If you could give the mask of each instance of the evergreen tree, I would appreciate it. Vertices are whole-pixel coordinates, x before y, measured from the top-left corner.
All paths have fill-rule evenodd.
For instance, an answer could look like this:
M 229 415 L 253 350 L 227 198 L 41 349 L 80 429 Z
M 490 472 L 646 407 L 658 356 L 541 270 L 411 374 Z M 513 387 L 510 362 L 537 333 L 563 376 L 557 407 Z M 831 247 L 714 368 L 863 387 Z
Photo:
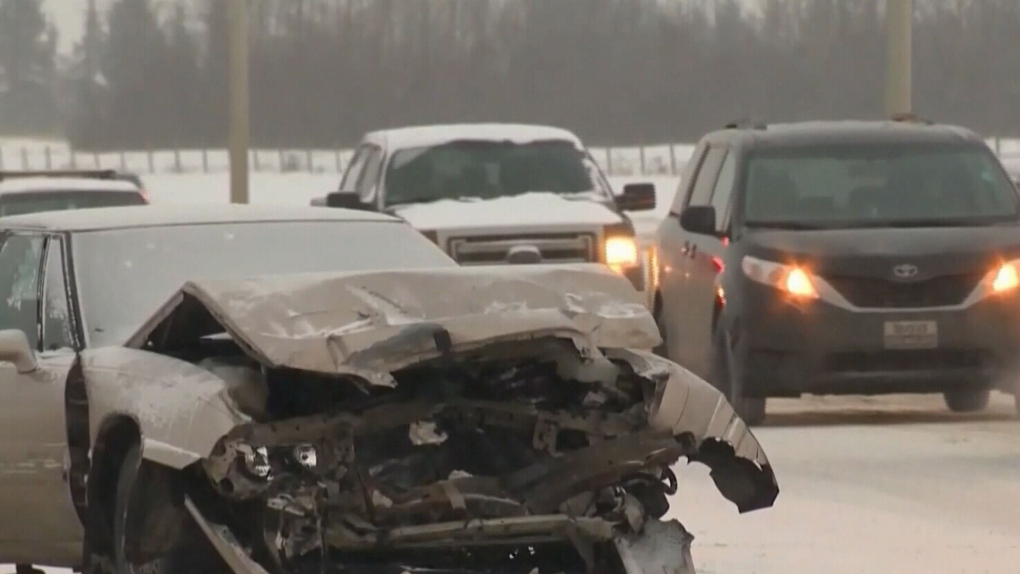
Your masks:
M 168 79 L 162 66 L 166 61 L 166 42 L 149 0 L 120 0 L 111 7 L 109 14 L 107 50 L 103 62 L 103 75 L 108 81 L 112 109 L 116 111 L 117 132 L 122 134 L 122 145 L 147 147 L 156 144 L 162 117 L 167 115 L 166 110 L 172 96 L 172 80 Z
M 55 121 L 56 106 L 54 97 L 55 63 L 57 36 L 53 26 L 49 24 L 42 10 L 41 0 L 0 0 L 0 127 L 10 132 L 30 133 L 51 132 L 59 123 Z

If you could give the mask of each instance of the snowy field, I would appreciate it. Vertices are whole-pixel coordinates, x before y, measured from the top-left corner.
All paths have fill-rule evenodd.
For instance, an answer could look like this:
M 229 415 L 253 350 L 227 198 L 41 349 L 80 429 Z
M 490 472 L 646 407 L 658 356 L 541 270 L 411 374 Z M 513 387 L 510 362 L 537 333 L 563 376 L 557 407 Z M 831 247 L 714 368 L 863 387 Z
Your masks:
M 1020 570 L 1020 424 L 1011 418 L 1012 399 L 997 394 L 988 413 L 978 416 L 948 415 L 939 396 L 900 396 L 880 398 L 816 398 L 770 401 L 769 425 L 755 431 L 773 463 L 782 490 L 774 508 L 741 516 L 716 490 L 703 466 L 694 465 L 677 468 L 681 491 L 672 499 L 673 512 L 696 536 L 693 553 L 701 574 L 910 574 L 928 572 L 951 574 L 1017 574 Z M 252 203 L 307 205 L 311 199 L 337 187 L 336 171 L 323 169 L 321 173 L 254 173 L 251 180 Z M 228 177 L 223 168 L 217 173 L 143 175 L 153 202 L 216 203 L 228 200 Z M 629 181 L 654 181 L 660 191 L 657 215 L 664 215 L 678 180 L 673 177 L 613 177 L 617 187 Z M 13 567 L 0 567 L 2 573 L 14 572 Z

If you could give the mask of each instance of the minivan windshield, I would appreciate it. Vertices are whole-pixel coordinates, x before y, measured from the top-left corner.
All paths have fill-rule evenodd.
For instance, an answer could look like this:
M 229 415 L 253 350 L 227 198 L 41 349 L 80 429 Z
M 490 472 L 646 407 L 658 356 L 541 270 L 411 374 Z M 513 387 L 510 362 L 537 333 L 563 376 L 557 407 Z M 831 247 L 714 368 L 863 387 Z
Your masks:
M 985 225 L 1018 221 L 1018 192 L 991 151 L 983 145 L 899 144 L 885 145 L 837 145 L 757 150 L 750 155 L 745 170 L 744 222 L 747 226 L 796 229 L 865 227 L 908 227 Z
M 385 205 L 394 205 L 466 198 L 488 199 L 525 194 L 529 192 L 547 192 L 564 195 L 598 192 L 610 197 L 602 182 L 597 166 L 575 143 L 567 140 L 544 140 L 521 143 L 491 140 L 460 140 L 439 145 L 403 149 L 395 152 L 388 163 L 385 175 Z
M 434 244 L 407 225 L 391 222 L 356 222 L 287 221 L 283 222 L 196 224 L 81 232 L 72 237 L 72 248 L 79 295 L 89 346 L 122 345 L 163 304 L 189 280 L 216 278 L 240 278 L 282 274 L 457 267 L 456 263 Z

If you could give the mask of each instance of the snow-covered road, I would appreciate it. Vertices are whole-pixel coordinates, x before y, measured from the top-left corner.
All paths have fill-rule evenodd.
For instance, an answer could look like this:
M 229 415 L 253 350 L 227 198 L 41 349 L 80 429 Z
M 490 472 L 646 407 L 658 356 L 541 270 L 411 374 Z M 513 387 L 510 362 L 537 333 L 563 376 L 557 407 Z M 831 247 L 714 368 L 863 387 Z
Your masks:
M 878 398 L 814 398 L 770 401 L 768 424 L 755 431 L 773 463 L 782 490 L 774 508 L 741 516 L 715 489 L 704 467 L 694 464 L 677 469 L 681 487 L 673 502 L 674 512 L 696 536 L 693 553 L 700 572 L 710 574 L 918 574 L 926 571 L 947 574 L 1020 574 L 1020 423 L 1012 419 L 1012 398 L 997 394 L 988 413 L 969 417 L 948 414 L 939 396 L 902 396 Z M 309 199 L 336 187 L 335 176 L 258 176 L 252 180 L 252 202 L 307 204 Z M 154 201 L 227 201 L 227 178 L 223 176 L 170 176 L 146 178 Z M 669 195 L 676 181 L 658 177 L 656 183 Z M 0 573 L 14 572 L 9 566 Z
M 677 474 L 682 488 L 673 502 L 674 510 L 696 537 L 693 553 L 700 572 L 711 574 L 909 574 L 927 572 L 962 574 L 1015 574 L 1020 572 L 1020 423 L 1012 419 L 1012 397 L 996 395 L 988 414 L 966 417 L 948 414 L 939 395 L 870 398 L 852 397 L 770 401 L 767 426 L 754 430 L 773 463 L 781 489 L 775 507 L 741 516 L 723 498 L 712 495 L 712 484 L 703 466 L 690 465 Z

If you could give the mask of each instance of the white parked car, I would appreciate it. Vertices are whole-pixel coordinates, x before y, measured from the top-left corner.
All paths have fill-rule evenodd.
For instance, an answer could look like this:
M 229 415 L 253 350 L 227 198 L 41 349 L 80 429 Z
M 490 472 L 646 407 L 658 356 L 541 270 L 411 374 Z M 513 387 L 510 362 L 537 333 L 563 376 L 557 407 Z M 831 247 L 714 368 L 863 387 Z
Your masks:
M 58 211 L 90 208 L 147 205 L 149 202 L 141 181 L 136 175 L 109 170 L 50 171 L 0 171 L 0 217 L 50 211 Z
M 564 263 L 603 263 L 628 278 L 637 290 L 644 292 L 647 280 L 645 256 L 635 237 L 634 226 L 627 212 L 652 210 L 655 206 L 655 186 L 649 183 L 627 184 L 618 195 L 578 136 L 564 129 L 546 126 L 509 124 L 459 124 L 410 127 L 370 132 L 364 136 L 336 191 L 313 201 L 312 205 L 363 209 L 396 215 L 430 238 L 461 265 Z

